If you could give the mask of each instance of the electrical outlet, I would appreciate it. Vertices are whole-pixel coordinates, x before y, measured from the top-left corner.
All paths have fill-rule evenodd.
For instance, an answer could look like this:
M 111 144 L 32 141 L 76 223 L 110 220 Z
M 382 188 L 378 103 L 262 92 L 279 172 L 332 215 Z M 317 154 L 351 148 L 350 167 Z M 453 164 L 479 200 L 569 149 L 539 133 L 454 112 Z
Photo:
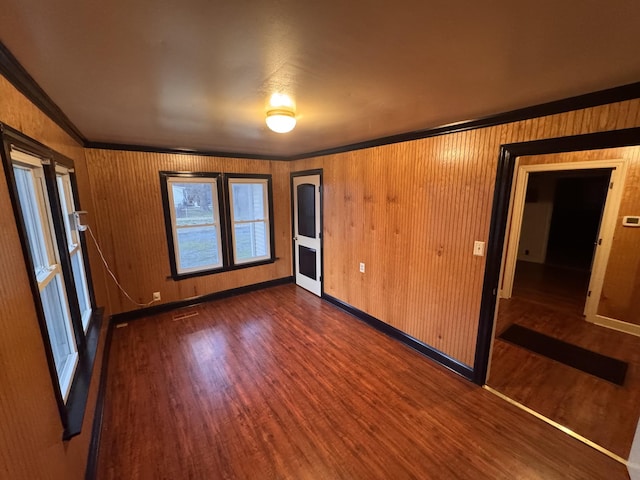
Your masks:
M 476 256 L 484 256 L 485 246 L 485 242 L 479 241 L 475 241 L 474 244 L 473 255 Z
M 365 273 L 365 264 L 364 262 L 360 262 L 359 267 L 359 269 L 360 273 Z
M 153 292 L 153 298 L 152 296 L 153 301 L 159 301 L 161 300 L 161 296 L 160 292 Z

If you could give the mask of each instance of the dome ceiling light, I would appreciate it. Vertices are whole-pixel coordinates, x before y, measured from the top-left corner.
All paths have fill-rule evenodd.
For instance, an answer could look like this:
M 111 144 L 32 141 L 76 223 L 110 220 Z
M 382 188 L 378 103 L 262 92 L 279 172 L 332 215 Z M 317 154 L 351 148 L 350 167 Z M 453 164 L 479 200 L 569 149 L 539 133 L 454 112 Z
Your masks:
M 291 131 L 296 125 L 295 109 L 292 99 L 286 95 L 276 93 L 272 95 L 266 115 L 266 123 L 269 129 L 277 133 L 286 133 Z

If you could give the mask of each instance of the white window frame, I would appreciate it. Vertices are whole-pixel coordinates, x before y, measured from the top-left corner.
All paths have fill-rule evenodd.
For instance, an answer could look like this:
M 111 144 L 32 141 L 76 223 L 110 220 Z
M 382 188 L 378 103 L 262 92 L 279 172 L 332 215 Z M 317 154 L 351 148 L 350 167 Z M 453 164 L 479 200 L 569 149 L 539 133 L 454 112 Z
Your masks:
M 177 275 L 182 275 L 203 272 L 220 269 L 224 268 L 224 258 L 223 241 L 219 199 L 218 192 L 218 176 L 206 176 L 188 177 L 176 175 L 166 175 L 166 182 L 167 194 L 171 220 L 171 226 L 173 241 L 173 253 Z M 213 222 L 195 225 L 187 225 L 181 226 L 177 225 L 176 217 L 175 204 L 172 186 L 176 183 L 201 183 L 209 184 L 211 189 L 213 212 Z M 216 227 L 218 263 L 186 268 L 181 267 L 181 260 L 179 248 L 178 235 L 179 230 L 195 228 L 201 228 L 204 227 Z
M 86 334 L 92 314 L 91 298 L 89 292 L 89 286 L 84 261 L 84 254 L 79 234 L 76 227 L 75 223 L 72 219 L 72 215 L 76 211 L 70 174 L 70 170 L 60 165 L 56 165 L 56 179 L 64 223 L 67 240 L 69 257 L 70 257 L 72 268 L 75 260 L 79 266 L 80 270 L 80 282 L 76 281 L 75 285 L 78 303 L 81 314 L 81 319 L 84 332 Z M 85 301 L 82 305 L 80 291 L 82 291 Z M 72 272 L 75 280 L 77 280 L 74 272 Z
M 269 181 L 267 178 L 255 177 L 233 177 L 231 176 L 227 178 L 227 184 L 229 201 L 230 223 L 234 265 L 243 265 L 272 259 L 271 242 L 271 224 L 269 202 Z M 251 220 L 236 221 L 234 214 L 233 184 L 261 184 L 263 187 L 263 218 Z M 236 225 L 255 224 L 265 222 L 266 244 L 266 254 L 262 256 L 254 256 L 247 259 L 238 260 L 236 244 L 235 231 Z
M 29 238 L 30 251 L 36 243 L 40 255 L 44 255 L 44 260 L 49 264 L 45 267 L 37 265 L 33 256 L 36 252 L 31 252 L 37 284 L 42 303 L 42 294 L 45 288 L 53 281 L 58 282 L 59 301 L 65 318 L 60 319 L 71 351 L 61 371 L 56 370 L 61 394 L 65 403 L 68 397 L 78 362 L 78 351 L 60 260 L 60 256 L 56 245 L 55 236 L 42 163 L 40 158 L 12 149 L 11 153 L 12 167 L 30 173 L 32 191 L 33 197 L 27 206 L 19 199 L 25 224 L 37 220 L 38 239 Z M 50 332 L 47 337 L 55 360 L 55 346 L 51 344 L 51 336 Z M 47 319 L 47 330 L 49 331 L 49 323 Z M 27 236 L 30 230 L 27 225 Z M 31 220 L 24 219 L 28 215 Z

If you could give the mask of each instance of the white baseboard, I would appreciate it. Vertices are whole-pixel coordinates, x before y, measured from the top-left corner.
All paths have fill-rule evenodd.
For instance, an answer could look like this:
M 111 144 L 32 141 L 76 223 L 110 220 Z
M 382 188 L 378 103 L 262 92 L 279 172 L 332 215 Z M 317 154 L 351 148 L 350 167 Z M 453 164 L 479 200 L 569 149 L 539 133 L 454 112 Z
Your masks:
M 600 315 L 596 315 L 595 317 L 591 318 L 587 317 L 587 320 L 592 323 L 619 331 L 631 334 L 636 336 L 640 336 L 640 325 L 625 322 Z

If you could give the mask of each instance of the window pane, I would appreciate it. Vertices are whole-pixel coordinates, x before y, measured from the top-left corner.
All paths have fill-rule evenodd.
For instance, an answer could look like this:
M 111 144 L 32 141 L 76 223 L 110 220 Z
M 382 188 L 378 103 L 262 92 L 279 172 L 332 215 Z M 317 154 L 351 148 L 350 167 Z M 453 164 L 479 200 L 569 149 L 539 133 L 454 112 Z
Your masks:
M 72 204 L 69 204 L 67 195 L 69 194 L 68 187 L 70 187 L 68 176 L 65 178 L 58 174 L 57 179 L 59 197 L 62 210 L 63 217 L 68 246 L 70 250 L 73 248 L 76 242 L 75 236 L 76 232 L 72 231 L 72 224 L 70 216 L 74 209 Z
M 234 222 L 242 221 L 261 220 L 265 218 L 264 191 L 265 185 L 262 183 L 232 183 L 232 188 L 234 215 Z
M 71 179 L 68 174 L 57 174 L 57 180 L 58 190 L 64 221 L 67 238 L 72 269 L 78 302 L 82 319 L 83 328 L 86 332 L 90 318 L 91 308 L 87 279 L 83 261 L 83 255 L 79 237 L 76 228 L 76 222 L 71 219 L 71 215 L 75 209 Z
M 218 233 L 216 225 L 211 227 L 183 228 L 178 228 L 177 232 L 179 259 L 180 269 L 187 269 L 219 266 L 221 263 L 219 256 Z
M 266 222 L 260 221 L 250 223 L 236 224 L 234 228 L 235 249 L 236 261 L 241 261 L 254 258 L 266 257 L 268 248 L 267 229 Z
M 205 225 L 214 223 L 214 200 L 212 183 L 189 183 L 171 183 L 172 193 L 175 211 L 177 226 L 196 225 Z
M 62 377 L 64 372 L 69 368 L 68 362 L 73 361 L 75 350 L 75 346 L 69 331 L 70 325 L 67 308 L 63 303 L 64 299 L 61 287 L 60 274 L 53 278 L 41 292 L 42 303 L 56 369 L 59 379 Z M 61 387 L 64 393 L 64 390 L 62 383 Z
M 297 194 L 298 234 L 304 236 L 312 238 L 316 238 L 316 223 L 315 186 L 312 184 L 302 184 L 297 186 Z
M 89 318 L 88 314 L 90 313 L 91 308 L 83 261 L 81 251 L 77 249 L 76 253 L 71 256 L 71 261 L 75 286 L 76 286 L 76 290 L 84 328 L 86 329 Z
M 30 171 L 18 167 L 14 167 L 14 172 L 23 219 L 25 223 L 31 254 L 36 276 L 43 272 L 48 271 L 50 265 L 47 253 L 45 240 L 41 225 L 41 220 L 39 208 L 36 201 L 36 195 L 32 175 Z

